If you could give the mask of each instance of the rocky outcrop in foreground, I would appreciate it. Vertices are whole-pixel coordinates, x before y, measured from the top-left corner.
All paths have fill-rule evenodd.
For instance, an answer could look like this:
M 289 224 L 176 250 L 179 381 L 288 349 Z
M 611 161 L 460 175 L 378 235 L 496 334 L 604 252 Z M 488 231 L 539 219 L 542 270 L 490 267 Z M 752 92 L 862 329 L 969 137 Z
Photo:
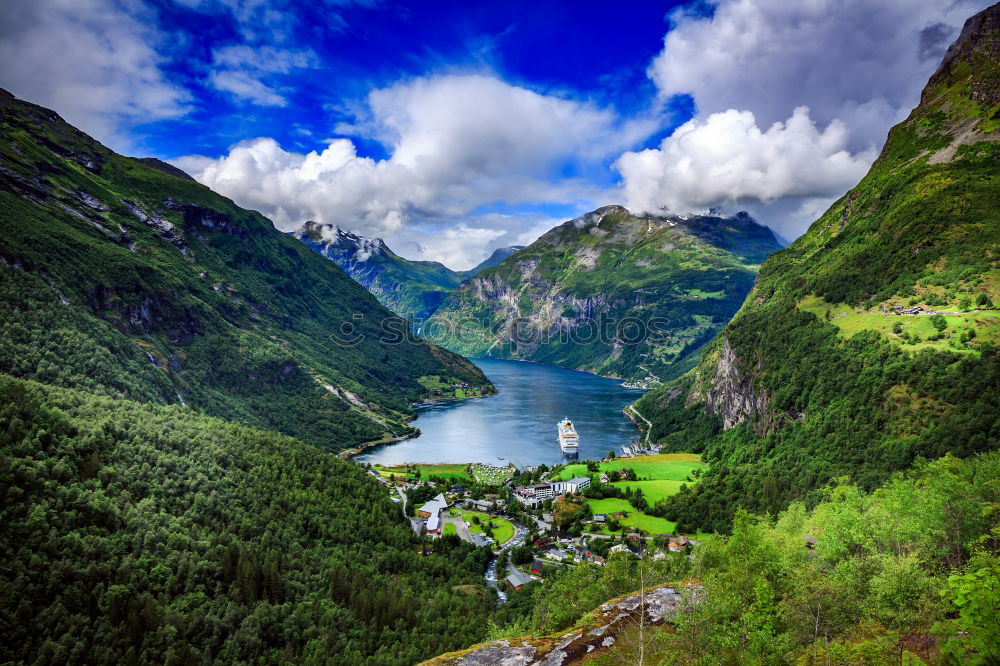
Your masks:
M 466 650 L 442 655 L 424 663 L 428 666 L 494 666 L 498 664 L 505 666 L 561 666 L 578 663 L 585 656 L 615 649 L 621 634 L 633 631 L 642 623 L 645 628 L 655 628 L 669 623 L 699 598 L 703 586 L 670 584 L 645 590 L 643 594 L 636 593 L 607 602 L 590 614 L 587 623 L 560 634 L 536 638 L 530 636 L 498 640 L 476 645 Z

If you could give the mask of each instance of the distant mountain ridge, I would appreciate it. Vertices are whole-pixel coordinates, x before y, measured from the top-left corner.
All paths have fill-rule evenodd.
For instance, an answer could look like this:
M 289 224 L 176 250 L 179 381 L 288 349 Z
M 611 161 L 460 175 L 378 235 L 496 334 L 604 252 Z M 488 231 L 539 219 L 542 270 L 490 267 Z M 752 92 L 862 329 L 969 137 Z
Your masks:
M 791 245 L 764 262 L 757 282 L 739 312 L 713 342 L 695 371 L 644 396 L 635 406 L 652 425 L 647 435 L 672 450 L 704 452 L 712 470 L 699 484 L 671 498 L 661 513 L 682 528 L 725 529 L 738 506 L 760 513 L 777 513 L 793 500 L 814 498 L 828 481 L 844 475 L 869 490 L 921 458 L 974 455 L 1000 446 L 1000 205 L 1000 6 L 994 5 L 970 19 L 923 91 L 919 105 L 893 129 L 871 171 Z
M 500 264 L 514 254 L 527 246 L 510 246 L 496 249 L 489 257 L 473 268 L 467 271 L 463 272 L 464 279 L 475 276 L 482 271 Z
M 730 319 L 753 284 L 758 264 L 781 247 L 772 232 L 743 212 L 733 217 L 634 215 L 622 206 L 607 206 L 557 226 L 529 246 L 466 281 L 446 299 L 427 323 L 426 331 L 437 343 L 465 355 L 532 360 L 640 382 L 654 382 L 674 377 L 692 366 L 702 346 Z
M 453 271 L 439 262 L 411 260 L 403 258 L 391 250 L 381 238 L 368 238 L 337 227 L 308 220 L 302 227 L 290 234 L 315 251 L 333 261 L 373 294 L 383 305 L 417 325 L 427 320 L 440 305 L 446 296 L 464 280 L 502 261 L 522 247 L 516 246 L 498 249 L 479 265 L 469 271 Z

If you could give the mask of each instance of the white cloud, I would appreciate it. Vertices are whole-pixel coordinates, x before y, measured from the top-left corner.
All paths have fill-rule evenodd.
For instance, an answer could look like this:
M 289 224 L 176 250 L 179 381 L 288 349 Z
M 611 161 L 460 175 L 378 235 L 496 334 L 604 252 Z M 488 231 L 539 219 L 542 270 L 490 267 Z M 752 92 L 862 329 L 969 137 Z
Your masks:
M 270 137 L 238 143 L 219 159 L 181 158 L 175 162 L 211 188 L 269 216 L 280 229 L 290 230 L 311 219 L 412 244 L 421 258 L 448 259 L 449 266 L 473 265 L 487 242 L 493 244 L 512 236 L 504 227 L 515 227 L 517 235 L 524 232 L 524 222 L 512 222 L 513 216 L 476 217 L 463 227 L 449 230 L 443 221 L 467 219 L 477 207 L 497 202 L 513 204 L 549 202 L 588 206 L 605 195 L 601 189 L 586 179 L 560 176 L 566 168 L 587 168 L 615 156 L 655 130 L 659 121 L 654 117 L 624 121 L 610 110 L 514 86 L 492 77 L 448 75 L 413 79 L 370 93 L 364 116 L 348 129 L 383 142 L 391 154 L 386 160 L 359 157 L 349 139 L 333 139 L 324 151 L 301 154 L 287 151 Z M 411 226 L 423 234 L 419 242 L 412 240 Z
M 154 48 L 165 38 L 153 28 L 149 10 L 134 2 L 109 0 L 4 0 L 0 5 L 0 84 L 19 97 L 56 109 L 69 122 L 119 150 L 127 150 L 132 144 L 127 130 L 135 124 L 182 116 L 190 96 L 184 89 L 169 82 L 159 68 L 163 61 Z
M 312 50 L 290 50 L 269 46 L 253 47 L 241 44 L 223 47 L 213 50 L 213 68 L 208 77 L 208 83 L 217 90 L 229 93 L 238 100 L 251 102 L 261 106 L 287 106 L 287 100 L 279 91 L 264 81 L 289 73 L 293 70 L 318 66 L 320 60 Z
M 768 204 L 782 197 L 833 197 L 854 185 L 866 172 L 875 155 L 874 150 L 852 155 L 847 150 L 848 129 L 837 119 L 821 130 L 811 120 L 808 107 L 798 107 L 785 122 L 777 122 L 765 130 L 759 128 L 752 112 L 731 110 L 710 115 L 706 120 L 691 120 L 680 127 L 656 149 L 626 153 L 614 164 L 623 176 L 627 205 L 635 210 L 654 211 L 661 209 L 687 212 L 754 199 Z M 778 228 L 781 233 L 789 233 L 790 229 Z
M 487 214 L 468 217 L 443 219 L 432 224 L 409 224 L 402 226 L 396 231 L 386 235 L 387 242 L 393 250 L 405 257 L 425 260 L 438 261 L 456 270 L 468 270 L 488 257 L 495 248 L 517 245 L 529 245 L 550 229 L 564 222 L 566 218 L 554 218 L 537 213 L 515 215 Z
M 255 48 L 244 44 L 226 46 L 213 50 L 213 61 L 216 66 L 250 71 L 287 74 L 294 69 L 314 67 L 319 64 L 319 57 L 310 49 L 292 50 L 269 46 Z
M 288 5 L 291 0 L 174 0 L 189 9 L 214 14 L 227 13 L 232 16 L 243 39 L 251 42 L 258 41 L 283 42 L 289 39 L 296 21 L 296 13 Z
M 710 17 L 682 10 L 672 15 L 673 27 L 665 36 L 663 50 L 647 70 L 663 100 L 678 94 L 691 94 L 698 110 L 694 120 L 680 128 L 657 149 L 625 154 L 615 163 L 623 176 L 627 205 L 648 211 L 668 207 L 705 207 L 733 202 L 755 209 L 762 220 L 792 239 L 803 232 L 818 201 L 829 201 L 856 183 L 881 146 L 890 127 L 903 119 L 916 104 L 923 85 L 965 19 L 987 3 L 982 0 L 942 3 L 904 0 L 718 0 Z
M 808 106 L 821 126 L 840 118 L 852 131 L 852 150 L 881 144 L 889 127 L 902 119 L 917 102 L 921 88 L 936 66 L 944 45 L 954 39 L 965 19 L 989 3 L 982 0 L 962 2 L 934 2 L 907 0 L 721 0 L 710 19 L 682 13 L 674 14 L 674 28 L 666 34 L 663 51 L 653 60 L 648 73 L 663 96 L 691 93 L 702 116 L 733 108 L 751 110 L 763 127 L 786 118 L 793 107 Z
M 260 106 L 277 106 L 281 107 L 287 105 L 287 100 L 273 89 L 247 72 L 237 71 L 215 71 L 210 74 L 208 81 L 217 90 L 229 93 L 234 96 L 237 100 L 248 101 Z

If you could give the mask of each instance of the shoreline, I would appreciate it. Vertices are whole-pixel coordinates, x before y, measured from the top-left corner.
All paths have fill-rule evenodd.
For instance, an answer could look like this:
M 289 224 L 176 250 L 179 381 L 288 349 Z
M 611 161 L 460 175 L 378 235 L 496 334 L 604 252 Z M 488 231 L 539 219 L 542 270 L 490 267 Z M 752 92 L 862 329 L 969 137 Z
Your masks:
M 383 445 L 396 443 L 419 437 L 423 433 L 416 427 L 414 432 L 399 436 L 387 437 L 363 443 L 356 447 L 344 450 L 337 454 L 340 459 L 348 461 L 372 448 Z M 499 391 L 495 390 L 492 394 L 483 395 L 460 398 L 456 397 L 432 397 L 410 406 L 415 409 L 421 406 L 453 401 L 457 402 L 482 399 L 499 395 Z M 415 415 L 412 419 L 406 421 L 407 425 L 417 419 L 419 415 Z
M 396 443 L 417 437 L 421 434 L 420 430 L 416 428 L 415 432 L 400 436 L 386 437 L 368 442 L 363 443 L 359 446 L 341 451 L 337 456 L 342 460 L 349 461 L 354 457 L 363 453 L 368 449 L 385 444 L 389 444 Z

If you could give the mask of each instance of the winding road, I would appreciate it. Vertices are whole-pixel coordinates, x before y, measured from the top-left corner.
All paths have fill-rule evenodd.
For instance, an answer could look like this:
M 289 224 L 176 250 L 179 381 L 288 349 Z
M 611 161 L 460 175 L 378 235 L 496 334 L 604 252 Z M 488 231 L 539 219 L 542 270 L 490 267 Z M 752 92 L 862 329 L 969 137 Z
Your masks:
M 650 445 L 649 438 L 649 434 L 652 428 L 651 422 L 647 419 L 632 405 L 628 405 L 624 410 L 627 415 L 630 413 L 633 414 L 644 421 L 647 425 L 645 432 L 645 442 L 647 449 Z
M 506 593 L 500 588 L 497 569 L 498 558 L 499 554 L 515 547 L 523 544 L 528 533 L 528 529 L 521 524 L 509 518 L 505 518 L 514 526 L 515 530 L 514 536 L 499 548 L 494 551 L 494 556 L 490 561 L 486 571 L 485 577 L 487 586 L 496 589 L 500 603 L 505 603 L 507 599 Z M 504 577 L 516 571 L 512 564 L 508 560 L 508 572 Z

